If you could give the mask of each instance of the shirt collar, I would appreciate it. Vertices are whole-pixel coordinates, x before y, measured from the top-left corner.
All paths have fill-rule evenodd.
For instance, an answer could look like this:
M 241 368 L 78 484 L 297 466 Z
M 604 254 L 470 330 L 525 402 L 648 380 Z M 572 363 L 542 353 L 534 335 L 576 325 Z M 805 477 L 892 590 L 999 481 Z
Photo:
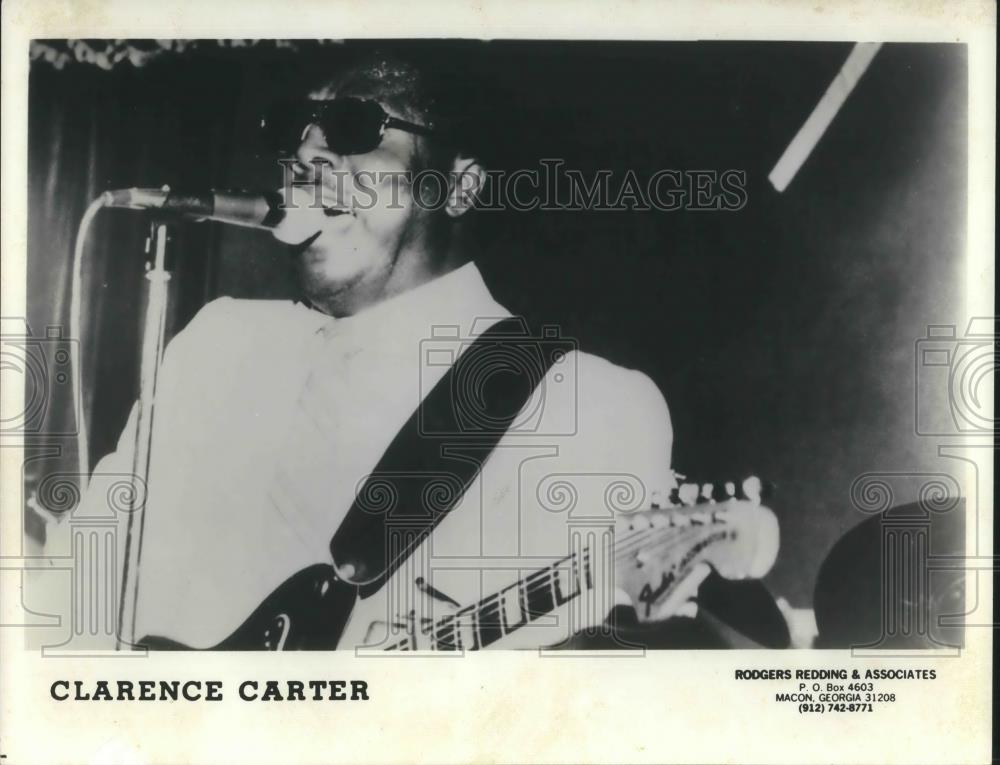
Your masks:
M 463 338 L 477 335 L 496 319 L 509 317 L 511 313 L 494 300 L 477 266 L 470 262 L 444 275 L 373 305 L 351 316 L 335 318 L 307 308 L 318 320 L 317 331 L 331 338 L 343 339 L 364 348 L 374 347 L 389 352 L 414 353 L 421 341 L 430 338 L 437 328 L 456 328 Z

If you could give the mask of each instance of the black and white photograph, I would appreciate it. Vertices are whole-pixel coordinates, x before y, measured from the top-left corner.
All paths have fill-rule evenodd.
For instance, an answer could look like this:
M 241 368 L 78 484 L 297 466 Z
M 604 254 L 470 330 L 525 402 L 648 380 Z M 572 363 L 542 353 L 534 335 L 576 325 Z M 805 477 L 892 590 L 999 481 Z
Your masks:
M 162 716 L 238 703 L 270 730 L 270 715 L 329 716 L 330 729 L 284 753 L 214 740 L 210 757 L 199 731 L 169 756 L 125 732 L 90 737 L 79 762 L 364 761 L 692 761 L 795 759 L 811 736 L 840 736 L 848 719 L 869 726 L 954 695 L 964 703 L 899 751 L 957 763 L 988 755 L 989 688 L 957 690 L 992 637 L 992 472 L 996 335 L 992 249 L 992 200 L 970 194 L 992 170 L 995 103 L 974 66 L 983 53 L 961 38 L 830 34 L 829 39 L 661 39 L 406 33 L 346 35 L 315 25 L 312 36 L 27 36 L 21 48 L 24 176 L 4 167 L 4 195 L 22 195 L 24 232 L 5 240 L 4 272 L 23 281 L 23 309 L 3 309 L 4 645 L 41 660 L 43 680 L 17 682 L 48 715 L 111 714 L 141 705 L 158 737 L 184 733 Z M 489 688 L 478 667 L 525 661 L 518 694 L 550 696 L 553 685 L 524 678 L 551 670 L 671 686 L 671 667 L 707 667 L 699 710 L 735 694 L 778 729 L 806 725 L 798 750 L 726 748 L 737 728 L 698 749 L 637 742 L 553 751 L 546 743 L 460 749 L 434 735 L 419 756 L 321 748 L 342 727 L 381 729 L 379 705 L 419 671 L 443 688 L 405 696 L 474 706 L 461 687 Z M 10 700 L 1 696 L 0 753 L 6 762 L 48 762 L 41 746 L 3 725 Z M 972 715 L 986 736 L 965 738 L 949 721 Z M 820 761 L 855 762 L 863 758 L 811 750 Z M 591 690 L 606 708 L 621 692 Z M 995 31 L 995 6 L 975 6 Z M 580 698 L 568 722 L 585 725 Z

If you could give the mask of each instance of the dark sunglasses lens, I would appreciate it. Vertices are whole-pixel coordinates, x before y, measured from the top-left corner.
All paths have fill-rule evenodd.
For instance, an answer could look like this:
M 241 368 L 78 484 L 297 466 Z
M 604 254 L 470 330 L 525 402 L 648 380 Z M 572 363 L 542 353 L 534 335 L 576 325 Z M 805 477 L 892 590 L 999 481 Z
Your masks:
M 323 132 L 329 149 L 343 155 L 366 153 L 376 148 L 381 141 L 381 129 L 385 114 L 376 102 L 349 98 L 327 101 L 286 101 L 278 103 L 270 108 L 260 121 L 261 134 L 268 150 L 283 156 L 292 156 L 301 142 L 306 126 L 312 123 L 318 125 Z
M 376 102 L 347 98 L 327 101 L 317 112 L 319 126 L 323 131 L 327 145 L 333 152 L 344 155 L 366 153 L 376 148 L 381 141 L 381 129 L 385 114 Z

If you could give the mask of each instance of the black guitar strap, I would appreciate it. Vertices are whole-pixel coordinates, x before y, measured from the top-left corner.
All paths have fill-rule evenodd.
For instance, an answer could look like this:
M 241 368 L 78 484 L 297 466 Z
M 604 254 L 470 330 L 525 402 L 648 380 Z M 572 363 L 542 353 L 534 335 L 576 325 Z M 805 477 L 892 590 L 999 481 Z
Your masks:
M 525 320 L 515 316 L 495 323 L 467 346 L 402 427 L 356 495 L 355 501 L 329 544 L 338 577 L 361 587 L 362 598 L 373 593 L 412 553 L 460 499 L 518 415 L 530 416 L 527 404 L 552 365 L 576 346 L 554 332 L 544 332 L 545 337 L 530 336 Z

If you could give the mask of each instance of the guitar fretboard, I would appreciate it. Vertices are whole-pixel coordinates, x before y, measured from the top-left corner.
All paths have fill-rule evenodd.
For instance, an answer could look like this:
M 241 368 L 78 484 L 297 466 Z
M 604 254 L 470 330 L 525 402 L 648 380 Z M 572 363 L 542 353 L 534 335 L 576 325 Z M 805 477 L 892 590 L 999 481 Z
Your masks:
M 422 620 L 417 624 L 415 614 L 405 623 L 396 624 L 406 635 L 384 647 L 385 651 L 438 650 L 479 650 L 487 647 L 594 588 L 595 573 L 589 544 L 581 549 L 529 574 L 496 593 L 437 620 Z M 648 617 L 654 604 L 680 581 L 704 550 L 715 543 L 738 538 L 737 529 L 730 526 L 724 513 L 714 503 L 704 505 L 673 507 L 663 510 L 659 521 L 644 528 L 634 528 L 630 525 L 622 538 L 616 538 L 613 548 L 615 561 L 627 560 L 630 566 L 643 566 L 643 556 L 671 561 L 655 584 L 647 583 L 634 596 L 637 606 L 644 603 Z
M 593 587 L 589 547 L 579 553 L 573 553 L 521 579 L 506 588 L 437 621 L 422 631 L 429 641 L 431 650 L 481 650 L 579 596 L 584 591 Z M 416 636 L 412 634 L 387 646 L 385 650 L 415 650 Z

